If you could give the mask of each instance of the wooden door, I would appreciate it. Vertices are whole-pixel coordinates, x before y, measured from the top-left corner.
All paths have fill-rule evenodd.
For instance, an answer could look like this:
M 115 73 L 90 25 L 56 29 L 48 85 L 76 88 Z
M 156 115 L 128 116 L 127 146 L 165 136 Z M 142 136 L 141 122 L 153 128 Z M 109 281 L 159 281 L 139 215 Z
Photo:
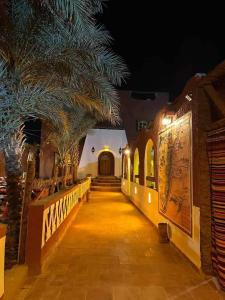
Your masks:
M 114 157 L 112 153 L 107 151 L 108 152 L 102 152 L 99 156 L 98 167 L 99 171 L 99 175 L 105 176 L 109 176 L 114 175 Z

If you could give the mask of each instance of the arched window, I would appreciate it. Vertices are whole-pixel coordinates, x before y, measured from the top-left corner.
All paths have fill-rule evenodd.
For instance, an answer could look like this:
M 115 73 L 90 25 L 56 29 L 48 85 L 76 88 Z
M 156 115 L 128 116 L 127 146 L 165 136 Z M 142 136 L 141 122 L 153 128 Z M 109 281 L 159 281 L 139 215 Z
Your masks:
M 123 158 L 123 177 L 124 179 L 128 179 L 128 160 L 127 155 L 124 155 Z
M 145 185 L 150 188 L 156 188 L 155 169 L 155 152 L 153 143 L 152 139 L 148 139 L 150 140 L 147 142 L 145 153 Z
M 134 163 L 133 176 L 133 180 L 134 182 L 139 184 L 139 153 L 137 147 L 134 153 Z

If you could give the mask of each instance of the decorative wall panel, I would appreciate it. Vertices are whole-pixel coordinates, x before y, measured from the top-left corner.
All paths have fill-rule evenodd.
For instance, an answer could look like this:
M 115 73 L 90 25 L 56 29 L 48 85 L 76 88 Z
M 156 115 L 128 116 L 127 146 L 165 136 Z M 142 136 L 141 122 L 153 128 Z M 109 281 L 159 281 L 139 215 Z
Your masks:
M 192 133 L 191 124 L 191 113 L 188 113 L 174 122 L 170 126 L 160 133 L 159 138 L 158 152 L 159 162 L 159 212 L 184 231 L 191 236 L 192 233 L 192 216 L 191 212 L 192 208 L 192 181 L 191 177 L 192 163 L 192 144 L 191 131 Z

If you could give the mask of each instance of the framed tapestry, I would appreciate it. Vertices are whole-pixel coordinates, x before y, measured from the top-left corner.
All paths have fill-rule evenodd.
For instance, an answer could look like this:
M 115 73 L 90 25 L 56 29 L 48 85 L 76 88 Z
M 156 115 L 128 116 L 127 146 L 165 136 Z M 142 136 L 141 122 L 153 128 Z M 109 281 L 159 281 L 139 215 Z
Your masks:
M 159 192 L 159 212 L 177 226 L 189 235 L 192 235 L 192 136 L 191 117 L 191 113 L 188 113 L 174 122 L 167 128 L 159 134 L 158 156 L 159 160 L 159 169 L 158 176 L 159 180 L 158 184 Z

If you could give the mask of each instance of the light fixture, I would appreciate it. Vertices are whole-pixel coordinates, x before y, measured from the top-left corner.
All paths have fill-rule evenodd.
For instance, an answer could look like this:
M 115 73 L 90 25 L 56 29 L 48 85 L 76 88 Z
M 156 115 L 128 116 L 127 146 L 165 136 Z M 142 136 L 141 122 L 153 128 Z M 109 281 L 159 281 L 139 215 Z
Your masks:
M 187 94 L 185 97 L 189 102 L 192 101 L 192 94 Z
M 135 194 L 137 194 L 137 189 L 136 185 L 134 190 Z
M 126 156 L 130 155 L 130 150 L 129 149 L 125 149 L 124 153 L 126 154 L 124 155 L 128 155 Z
M 95 152 L 95 148 L 93 146 L 91 149 L 92 154 L 93 153 Z
M 122 148 L 120 146 L 119 151 L 120 156 L 122 152 Z
M 148 202 L 150 205 L 151 201 L 151 195 L 152 194 L 148 193 Z
M 162 120 L 162 125 L 165 125 L 166 126 L 172 123 L 172 116 L 165 116 Z

